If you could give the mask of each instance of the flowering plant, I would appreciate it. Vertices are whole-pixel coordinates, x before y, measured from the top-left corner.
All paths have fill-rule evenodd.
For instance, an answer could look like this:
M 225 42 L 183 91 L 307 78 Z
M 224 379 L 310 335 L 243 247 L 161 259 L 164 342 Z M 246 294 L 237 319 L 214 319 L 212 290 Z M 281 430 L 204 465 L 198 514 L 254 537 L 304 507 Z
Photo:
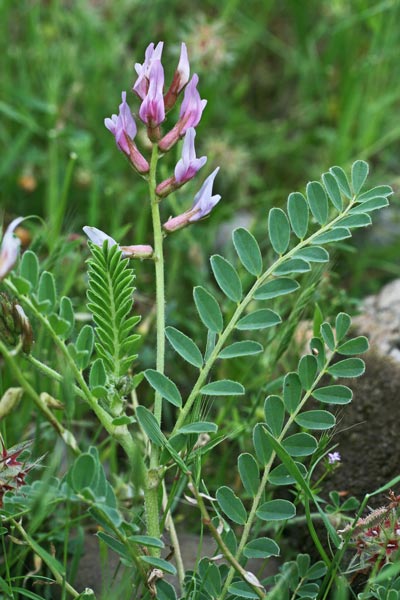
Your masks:
M 326 321 L 319 324 L 310 343 L 310 352 L 303 354 L 293 370 L 273 383 L 262 404 L 242 426 L 249 437 L 243 452 L 237 457 L 238 483 L 208 490 L 203 463 L 225 436 L 218 435 L 219 424 L 213 420 L 208 400 L 222 397 L 243 400 L 247 393 L 242 381 L 217 376 L 217 365 L 258 355 L 270 368 L 288 347 L 293 331 L 287 306 L 309 302 L 311 286 L 304 285 L 303 274 L 329 261 L 327 246 L 350 238 L 352 230 L 371 224 L 370 213 L 387 205 L 392 191 L 389 185 L 366 189 L 368 166 L 364 161 L 355 161 L 350 178 L 336 165 L 322 175 L 322 181 L 309 182 L 304 193 L 289 194 L 286 209 L 271 208 L 267 221 L 270 250 L 268 267 L 265 265 L 258 241 L 247 229 L 240 227 L 231 234 L 237 261 L 215 254 L 210 261 L 216 287 L 199 285 L 193 291 L 195 306 L 203 331 L 203 341 L 197 342 L 185 332 L 166 324 L 166 305 L 164 243 L 184 227 L 193 226 L 210 215 L 222 197 L 213 191 L 219 166 L 207 177 L 191 203 L 182 213 L 168 217 L 168 197 L 194 179 L 206 164 L 207 157 L 196 158 L 196 130 L 206 105 L 197 88 L 199 83 L 196 73 L 191 76 L 185 43 L 170 85 L 166 90 L 162 63 L 163 42 L 148 45 L 143 64 L 135 64 L 137 78 L 132 88 L 140 104 L 136 117 L 131 112 L 125 91 L 117 114 L 104 120 L 119 149 L 135 171 L 147 181 L 154 239 L 123 246 L 109 235 L 89 225 L 83 229 L 90 240 L 87 305 L 92 321 L 80 326 L 75 322 L 75 310 L 70 297 L 58 297 L 53 275 L 41 267 L 35 252 L 26 250 L 17 269 L 18 241 L 12 236 L 15 220 L 4 236 L 0 255 L 4 288 L 13 300 L 4 295 L 2 328 L 10 335 L 0 341 L 5 366 L 75 457 L 64 477 L 53 477 L 51 481 L 26 483 L 26 467 L 17 461 L 15 452 L 8 467 L 25 469 L 23 478 L 3 489 L 3 525 L 13 527 L 49 568 L 53 578 L 72 597 L 82 597 L 68 580 L 66 568 L 33 541 L 19 521 L 19 515 L 30 515 L 38 493 L 47 494 L 52 508 L 67 503 L 86 508 L 89 518 L 97 524 L 99 539 L 127 568 L 130 589 L 137 598 L 327 598 L 335 578 L 344 543 L 333 525 L 312 476 L 318 463 L 335 468 L 341 457 L 328 437 L 317 437 L 336 426 L 335 407 L 351 402 L 352 390 L 336 380 L 341 377 L 359 377 L 364 371 L 364 362 L 358 356 L 369 348 L 366 337 L 349 338 L 351 319 L 346 313 L 339 313 L 332 324 Z M 139 316 L 135 315 L 134 271 L 128 261 L 141 258 L 153 261 L 156 282 L 156 346 L 153 366 L 140 372 Z M 83 400 L 92 411 L 106 435 L 103 443 L 89 445 L 80 439 L 78 427 L 54 412 L 64 408 L 48 393 L 36 392 L 21 366 L 22 360 L 51 382 L 59 394 L 67 387 L 75 402 Z M 311 564 L 310 555 L 299 554 L 295 562 L 284 562 L 279 572 L 257 574 L 248 561 L 280 556 L 279 541 L 286 523 L 295 520 L 300 505 L 304 515 L 318 559 Z M 202 557 L 194 570 L 186 569 L 177 526 L 178 503 L 184 502 L 196 511 L 216 542 L 214 557 Z M 101 445 L 117 445 L 126 453 L 128 506 L 117 486 L 112 486 L 101 462 Z M 193 370 L 193 385 L 190 391 L 180 389 L 173 379 L 174 365 L 166 364 L 166 339 L 176 355 Z M 52 362 L 48 353 L 38 357 L 32 342 L 23 345 L 32 328 L 36 337 L 46 336 L 60 362 L 64 363 L 65 372 Z M 159 163 L 183 139 L 182 155 L 166 179 L 159 181 Z M 147 157 L 136 142 L 139 120 L 145 128 L 151 151 Z M 324 523 L 332 549 L 329 553 L 314 527 L 313 515 Z M 12 322 L 6 309 L 10 302 L 26 311 Z M 178 120 L 168 129 L 172 108 L 181 101 Z M 172 552 L 166 551 L 164 534 L 168 530 Z M 280 488 L 292 485 L 290 501 Z M 175 576 L 175 586 L 164 579 L 167 574 Z M 152 402 L 145 401 L 149 389 L 152 390 Z M 309 409 L 311 399 L 318 404 Z M 251 402 L 259 402 L 258 393 Z

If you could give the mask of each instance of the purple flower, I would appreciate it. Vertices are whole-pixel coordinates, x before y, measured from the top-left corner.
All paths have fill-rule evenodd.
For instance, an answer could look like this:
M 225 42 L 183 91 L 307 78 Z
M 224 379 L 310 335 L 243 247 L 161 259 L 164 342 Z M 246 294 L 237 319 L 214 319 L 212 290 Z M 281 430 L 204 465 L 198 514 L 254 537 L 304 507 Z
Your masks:
M 137 132 L 136 124 L 126 100 L 126 91 L 122 92 L 122 102 L 119 106 L 119 115 L 113 114 L 111 118 L 106 118 L 104 121 L 105 126 L 114 136 L 116 141 L 117 147 L 129 157 L 132 164 L 139 173 L 143 174 L 149 172 L 149 165 L 147 161 L 140 152 L 133 141 Z
M 158 60 L 153 60 L 149 72 L 149 85 L 147 93 L 139 109 L 139 115 L 141 119 L 149 128 L 154 129 L 165 119 L 165 113 L 163 93 L 164 81 L 164 71 L 161 62 Z
M 194 74 L 191 80 L 187 85 L 184 92 L 184 96 L 180 111 L 180 117 L 177 123 L 170 132 L 169 132 L 160 140 L 159 145 L 160 150 L 164 152 L 168 151 L 185 133 L 189 128 L 197 126 L 201 118 L 204 109 L 207 103 L 207 100 L 201 100 L 200 95 L 197 89 L 198 79 L 197 74 Z
M 128 140 L 132 141 L 136 135 L 137 131 L 136 125 L 128 104 L 126 102 L 126 90 L 122 94 L 122 102 L 119 106 L 119 114 L 117 115 L 113 114 L 111 118 L 106 118 L 104 121 L 106 128 L 114 135 L 117 145 L 121 151 L 130 156 L 130 146 Z
M 21 243 L 19 238 L 14 235 L 14 231 L 23 220 L 23 216 L 13 220 L 9 225 L 4 234 L 0 248 L 0 280 L 2 280 L 12 269 L 16 263 L 19 253 Z
M 180 57 L 178 65 L 173 77 L 170 87 L 165 95 L 164 100 L 166 110 L 170 110 L 176 102 L 177 97 L 189 81 L 190 71 L 186 45 L 182 42 Z
M 184 140 L 182 151 L 182 157 L 178 162 L 175 168 L 174 174 L 176 182 L 181 185 L 194 177 L 197 172 L 203 167 L 207 160 L 206 156 L 197 159 L 196 155 L 194 141 L 196 134 L 195 129 L 192 127 L 187 130 Z
M 334 464 L 341 461 L 341 456 L 339 452 L 331 452 L 333 453 L 328 453 L 328 460 L 329 464 Z
M 116 244 L 121 251 L 124 258 L 151 258 L 154 252 L 152 246 L 148 245 L 141 245 L 121 246 L 110 236 L 97 228 L 84 225 L 83 230 L 92 243 L 101 248 L 106 239 L 109 247 L 115 246 Z
M 190 217 L 189 222 L 195 222 L 207 216 L 221 199 L 220 194 L 212 195 L 212 189 L 215 178 L 219 170 L 218 166 L 209 177 L 204 182 L 201 188 L 195 197 L 193 205 L 190 211 L 194 215 Z
M 200 121 L 203 111 L 207 103 L 207 100 L 201 100 L 200 95 L 197 89 L 198 80 L 200 79 L 195 73 L 185 89 L 184 96 L 180 111 L 180 135 L 182 136 L 188 128 L 197 126 Z
M 194 198 L 194 202 L 191 209 L 182 214 L 170 219 L 162 225 L 165 231 L 170 232 L 180 229 L 191 223 L 195 222 L 207 216 L 221 199 L 221 195 L 212 195 L 212 188 L 214 180 L 219 170 L 218 166 L 214 171 L 204 182 L 201 188 Z
M 155 48 L 153 43 L 149 44 L 145 52 L 145 60 L 143 64 L 137 63 L 135 65 L 135 69 L 138 77 L 133 87 L 133 90 L 141 100 L 144 100 L 149 88 L 149 75 L 151 66 L 153 61 L 157 60 L 161 61 L 161 57 L 163 48 L 163 42 L 159 42 Z

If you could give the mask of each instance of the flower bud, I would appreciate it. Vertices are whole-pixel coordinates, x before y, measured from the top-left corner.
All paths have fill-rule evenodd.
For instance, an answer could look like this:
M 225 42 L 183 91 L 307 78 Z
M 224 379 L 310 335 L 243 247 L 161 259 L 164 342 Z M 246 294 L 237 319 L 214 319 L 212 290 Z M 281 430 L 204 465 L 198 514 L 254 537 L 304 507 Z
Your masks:
M 23 393 L 23 388 L 17 388 L 9 388 L 3 395 L 0 401 L 0 420 L 4 418 L 9 414 L 13 412 L 13 411 L 18 405 L 22 397 Z
M 168 111 L 173 107 L 179 94 L 189 81 L 190 69 L 188 58 L 186 45 L 182 42 L 181 47 L 181 52 L 179 62 L 176 70 L 174 74 L 172 82 L 167 92 L 164 97 L 165 110 Z

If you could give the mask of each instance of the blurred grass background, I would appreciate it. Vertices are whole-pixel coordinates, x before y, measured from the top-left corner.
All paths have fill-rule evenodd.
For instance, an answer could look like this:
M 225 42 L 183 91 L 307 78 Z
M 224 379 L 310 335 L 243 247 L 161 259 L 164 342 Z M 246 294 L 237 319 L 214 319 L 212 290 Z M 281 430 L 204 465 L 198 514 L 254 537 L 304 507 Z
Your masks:
M 334 163 L 346 167 L 357 157 L 371 161 L 373 182 L 383 181 L 396 185 L 399 179 L 400 101 L 400 3 L 396 0 L 375 1 L 363 0 L 292 0 L 206 1 L 80 0 L 3 0 L 0 4 L 0 137 L 3 150 L 0 168 L 1 204 L 8 217 L 39 213 L 49 225 L 46 242 L 53 250 L 62 232 L 80 232 L 83 224 L 101 227 L 129 243 L 151 242 L 149 215 L 142 207 L 146 196 L 145 184 L 132 173 L 103 124 L 103 118 L 117 111 L 121 90 L 130 90 L 134 79 L 133 62 L 142 62 L 145 48 L 150 41 L 165 40 L 164 59 L 167 82 L 175 67 L 182 40 L 188 47 L 192 70 L 200 75 L 200 94 L 209 101 L 197 134 L 198 155 L 208 154 L 207 172 L 221 164 L 217 186 L 224 199 L 211 219 L 170 241 L 171 264 L 170 285 L 175 285 L 174 274 L 183 270 L 190 279 L 193 265 L 207 271 L 206 256 L 225 240 L 222 224 L 239 215 L 263 232 L 268 207 L 285 202 L 287 194 L 314 179 Z M 376 289 L 383 280 L 400 274 L 397 261 L 399 241 L 385 232 L 354 259 L 344 256 L 341 269 L 351 293 L 358 295 Z M 165 209 L 165 217 L 190 205 L 199 180 L 180 193 L 174 206 Z M 132 93 L 129 102 L 134 113 L 139 107 Z M 173 167 L 173 159 L 164 167 L 166 176 Z M 364 277 L 367 266 L 377 277 Z M 388 220 L 393 230 L 394 211 Z

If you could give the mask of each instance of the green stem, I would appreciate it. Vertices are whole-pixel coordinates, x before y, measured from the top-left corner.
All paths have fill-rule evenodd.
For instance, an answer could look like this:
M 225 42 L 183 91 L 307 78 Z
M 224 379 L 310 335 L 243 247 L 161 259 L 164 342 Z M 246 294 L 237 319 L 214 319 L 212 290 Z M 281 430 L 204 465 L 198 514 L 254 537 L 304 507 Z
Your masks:
M 149 190 L 154 241 L 154 255 L 156 290 L 156 333 L 157 337 L 156 354 L 156 370 L 160 373 L 164 373 L 165 349 L 165 292 L 164 271 L 163 238 L 158 199 L 156 193 L 156 173 L 158 158 L 158 147 L 156 142 L 153 147 L 150 165 L 149 180 Z M 159 488 L 160 484 L 159 461 L 159 449 L 153 444 L 151 445 L 150 466 L 147 475 L 145 494 L 145 504 L 148 535 L 160 538 L 159 507 Z M 154 415 L 158 423 L 161 424 L 162 412 L 162 396 L 155 391 L 154 406 Z M 154 555 L 159 556 L 159 549 L 155 548 L 151 550 Z
M 301 241 L 291 250 L 284 255 L 279 257 L 267 271 L 257 279 L 245 297 L 236 309 L 224 331 L 220 335 L 214 348 L 200 371 L 196 382 L 181 411 L 171 434 L 172 437 L 180 427 L 184 424 L 197 397 L 207 378 L 212 367 L 229 336 L 234 329 L 238 321 L 249 304 L 252 300 L 257 289 L 267 281 L 278 267 L 285 262 L 301 249 L 311 244 L 314 238 L 325 232 L 330 230 L 336 222 L 343 218 L 353 206 L 355 200 L 352 200 L 344 211 L 329 223 L 319 229 L 307 238 Z

